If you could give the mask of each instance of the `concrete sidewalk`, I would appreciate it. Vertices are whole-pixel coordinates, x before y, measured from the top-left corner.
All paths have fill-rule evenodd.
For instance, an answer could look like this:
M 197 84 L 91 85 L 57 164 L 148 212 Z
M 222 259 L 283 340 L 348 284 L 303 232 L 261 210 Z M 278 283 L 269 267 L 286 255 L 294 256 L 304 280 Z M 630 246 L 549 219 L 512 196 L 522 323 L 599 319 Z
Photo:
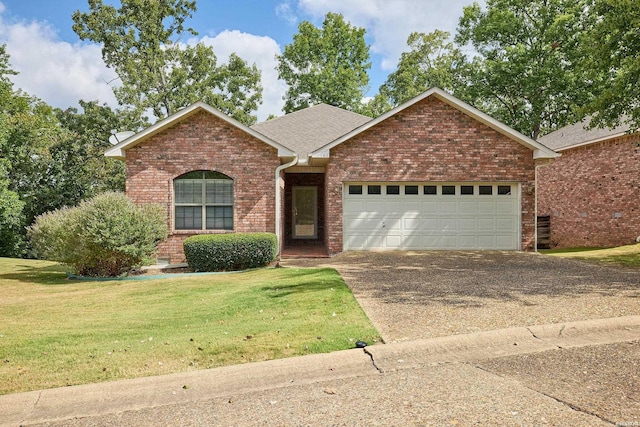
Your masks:
M 194 425 L 206 421 L 223 424 L 233 419 L 224 416 L 246 416 L 232 424 L 258 420 L 250 418 L 252 411 L 262 411 L 259 416 L 267 416 L 269 411 L 255 406 L 244 407 L 240 404 L 226 415 L 213 403 L 221 399 L 231 404 L 235 396 L 277 396 L 268 401 L 266 409 L 275 409 L 280 399 L 290 399 L 292 407 L 271 416 L 289 416 L 282 419 L 271 419 L 278 424 L 301 424 L 311 407 L 309 401 L 321 386 L 324 397 L 343 393 L 341 404 L 346 412 L 329 422 L 317 422 L 321 424 L 351 424 L 358 419 L 354 407 L 377 409 L 385 400 L 390 406 L 413 402 L 401 396 L 401 388 L 410 388 L 413 394 L 426 393 L 425 384 L 433 388 L 427 391 L 432 396 L 440 394 L 444 400 L 450 394 L 448 403 L 455 406 L 457 400 L 474 402 L 474 410 L 481 410 L 483 399 L 499 395 L 502 403 L 512 400 L 536 405 L 539 410 L 562 415 L 571 408 L 509 381 L 477 370 L 470 371 L 469 362 L 563 349 L 636 341 L 640 340 L 640 316 L 623 317 L 528 327 L 522 327 L 381 345 L 326 354 L 314 355 L 163 376 L 77 386 L 0 396 L 0 426 L 53 425 L 87 425 L 91 419 L 103 420 L 92 425 L 124 424 L 151 425 L 169 425 L 178 422 L 184 425 Z M 598 425 L 602 420 L 580 413 L 572 413 L 557 420 L 571 420 Z M 200 405 L 205 405 L 191 423 L 175 418 L 180 411 L 189 408 L 192 419 Z M 327 415 L 338 407 L 335 401 L 323 408 Z M 381 420 L 381 424 L 407 424 L 407 420 L 395 423 Z M 430 414 L 436 414 L 441 407 L 430 408 Z M 420 375 L 429 375 L 429 380 L 419 381 Z M 216 409 L 216 413 L 207 418 L 205 414 Z M 289 392 L 294 389 L 296 399 L 292 399 Z M 455 396 L 450 395 L 452 389 L 457 390 Z M 406 414 L 410 417 L 412 413 L 408 408 Z M 261 424 L 270 424 L 264 418 Z M 518 424 L 528 423 L 521 419 Z

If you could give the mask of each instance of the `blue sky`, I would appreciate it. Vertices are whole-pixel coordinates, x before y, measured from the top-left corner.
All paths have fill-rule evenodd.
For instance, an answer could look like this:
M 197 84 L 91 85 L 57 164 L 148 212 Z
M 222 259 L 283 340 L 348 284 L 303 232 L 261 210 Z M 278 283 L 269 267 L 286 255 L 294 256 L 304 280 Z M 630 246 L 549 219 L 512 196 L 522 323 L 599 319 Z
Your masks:
M 320 27 L 326 12 L 342 13 L 349 22 L 367 30 L 366 41 L 371 46 L 370 96 L 374 95 L 389 73 L 394 70 L 400 55 L 406 48 L 406 40 L 411 31 L 430 32 L 436 29 L 454 32 L 464 6 L 471 4 L 474 0 L 199 0 L 197 13 L 186 23 L 198 32 L 197 40 L 212 45 L 220 61 L 224 61 L 232 51 L 251 63 L 255 63 L 261 69 L 264 89 L 263 104 L 258 111 L 259 120 L 263 120 L 270 114 L 280 115 L 286 86 L 277 76 L 274 57 L 291 42 L 299 23 L 306 19 Z M 6 43 L 12 67 L 21 73 L 11 79 L 16 86 L 56 107 L 76 106 L 79 99 L 100 101 L 116 106 L 109 82 L 116 76 L 106 68 L 101 59 L 99 45 L 80 41 L 72 29 L 72 13 L 76 10 L 88 10 L 87 0 L 0 0 L 0 43 Z M 119 4 L 118 0 L 105 0 L 105 3 Z

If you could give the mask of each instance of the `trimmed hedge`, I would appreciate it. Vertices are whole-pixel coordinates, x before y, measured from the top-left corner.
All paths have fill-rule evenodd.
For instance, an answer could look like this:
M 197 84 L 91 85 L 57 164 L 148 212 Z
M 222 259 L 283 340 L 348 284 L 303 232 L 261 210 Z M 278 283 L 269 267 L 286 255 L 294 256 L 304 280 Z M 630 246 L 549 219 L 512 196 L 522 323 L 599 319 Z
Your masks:
M 274 233 L 235 233 L 233 234 L 205 234 L 188 237 L 183 244 L 184 252 L 189 267 L 195 271 L 233 271 L 264 266 L 275 260 L 277 253 L 277 239 Z

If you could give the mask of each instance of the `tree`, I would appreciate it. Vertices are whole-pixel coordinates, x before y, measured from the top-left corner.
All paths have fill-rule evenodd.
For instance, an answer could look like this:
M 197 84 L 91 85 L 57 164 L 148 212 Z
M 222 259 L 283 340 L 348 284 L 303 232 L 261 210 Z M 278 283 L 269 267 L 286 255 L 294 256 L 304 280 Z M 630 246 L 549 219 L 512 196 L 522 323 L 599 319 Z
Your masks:
M 236 55 L 232 55 L 228 64 L 219 66 L 212 48 L 201 43 L 194 45 L 185 44 L 182 40 L 183 35 L 198 35 L 194 30 L 185 27 L 185 22 L 196 9 L 196 2 L 184 0 L 122 0 L 120 9 L 103 4 L 102 0 L 89 0 L 89 13 L 77 11 L 73 14 L 74 30 L 82 40 L 89 40 L 103 44 L 102 55 L 106 65 L 113 69 L 123 84 L 113 89 L 118 102 L 124 107 L 133 107 L 139 116 L 150 110 L 157 118 L 163 118 L 198 100 L 206 102 L 246 124 L 254 124 L 257 118 L 252 114 L 262 100 L 262 90 L 259 71 L 256 66 L 250 66 Z
M 367 101 L 367 102 L 360 105 L 356 112 L 363 115 L 375 118 L 381 115 L 390 110 L 393 107 L 390 103 L 389 98 L 379 93 L 372 98 Z
M 602 74 L 607 77 L 602 91 L 585 107 L 584 112 L 594 114 L 590 126 L 607 127 L 614 127 L 625 121 L 635 130 L 640 129 L 640 2 L 633 0 L 590 0 L 587 8 L 595 24 L 593 29 L 585 34 L 583 45 L 586 54 L 581 65 L 590 79 L 600 79 Z
M 580 56 L 579 40 L 584 32 L 590 30 L 583 18 L 584 1 L 580 0 L 488 0 L 486 10 L 482 10 L 477 3 L 464 8 L 455 39 L 459 45 L 471 44 L 479 55 L 470 64 L 467 85 L 459 89 L 459 96 L 524 134 L 535 139 L 539 136 L 578 119 L 577 109 L 596 93 L 601 80 L 598 76 L 587 82 L 578 71 L 576 65 Z
M 114 130 L 121 131 L 127 130 L 137 131 L 149 125 L 146 121 L 142 121 L 128 110 L 114 110 L 106 105 L 100 105 L 95 101 L 88 102 L 81 100 L 82 113 L 74 108 L 56 111 L 61 125 L 71 133 L 69 140 L 55 146 L 51 150 L 52 156 L 56 161 L 53 167 L 57 170 L 52 172 L 53 176 L 67 175 L 66 179 L 60 181 L 60 185 L 64 187 L 55 189 L 61 198 L 65 199 L 67 205 L 73 205 L 85 199 L 106 191 L 125 191 L 125 166 L 123 162 L 104 156 L 104 151 L 110 147 L 109 138 Z
M 454 93 L 461 78 L 460 73 L 466 63 L 464 54 L 450 40 L 450 33 L 438 30 L 428 34 L 415 32 L 410 34 L 407 41 L 410 51 L 402 53 L 396 70 L 388 76 L 387 80 L 380 88 L 380 94 L 386 97 L 392 106 L 397 106 L 432 87 L 437 87 Z
M 369 48 L 364 40 L 365 30 L 351 25 L 345 21 L 342 15 L 329 12 L 325 17 L 322 28 L 318 28 L 308 21 L 303 21 L 298 28 L 299 32 L 294 35 L 292 43 L 286 46 L 282 55 L 277 56 L 279 77 L 289 85 L 285 98 L 284 112 L 288 113 L 305 108 L 318 103 L 325 103 L 349 110 L 358 111 L 369 81 L 367 70 L 371 67 Z

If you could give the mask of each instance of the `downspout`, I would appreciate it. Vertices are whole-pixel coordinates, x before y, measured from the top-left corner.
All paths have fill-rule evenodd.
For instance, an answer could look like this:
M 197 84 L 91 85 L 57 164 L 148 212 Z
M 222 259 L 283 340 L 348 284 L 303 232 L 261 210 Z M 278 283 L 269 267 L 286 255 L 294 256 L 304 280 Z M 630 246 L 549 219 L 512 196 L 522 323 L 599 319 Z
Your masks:
M 280 253 L 281 243 L 281 192 L 279 183 L 280 177 L 280 173 L 285 169 L 294 166 L 298 163 L 298 154 L 294 153 L 294 159 L 290 162 L 286 163 L 276 168 L 275 173 L 275 184 L 276 188 L 275 195 L 276 198 L 275 203 L 276 207 L 275 218 L 275 232 L 277 239 L 277 244 L 278 248 L 277 257 Z

